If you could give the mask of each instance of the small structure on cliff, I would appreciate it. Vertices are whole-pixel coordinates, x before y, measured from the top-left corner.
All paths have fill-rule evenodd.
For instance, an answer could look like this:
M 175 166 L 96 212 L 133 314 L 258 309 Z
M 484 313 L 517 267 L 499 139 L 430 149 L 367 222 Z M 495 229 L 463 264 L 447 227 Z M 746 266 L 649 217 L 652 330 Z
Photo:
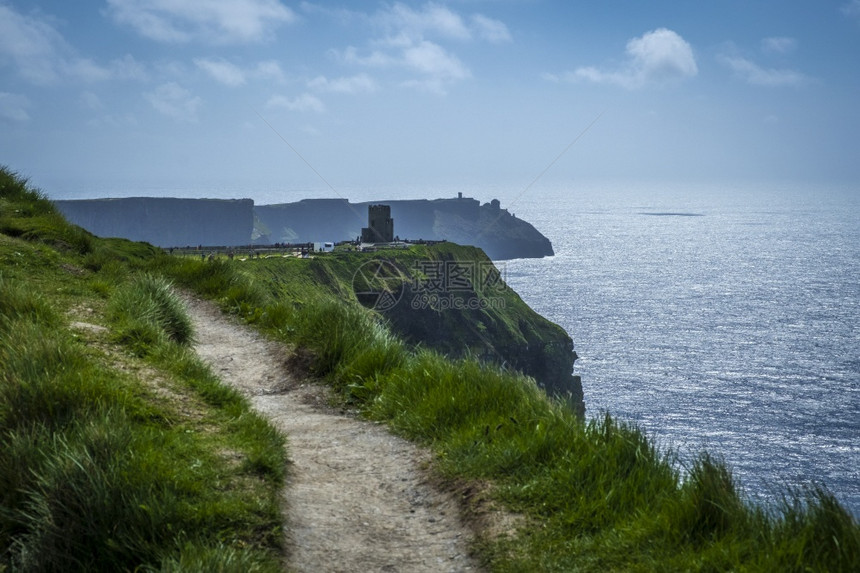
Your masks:
M 378 204 L 368 206 L 368 227 L 362 228 L 361 239 L 361 243 L 392 243 L 394 239 L 393 220 L 390 215 L 390 206 Z

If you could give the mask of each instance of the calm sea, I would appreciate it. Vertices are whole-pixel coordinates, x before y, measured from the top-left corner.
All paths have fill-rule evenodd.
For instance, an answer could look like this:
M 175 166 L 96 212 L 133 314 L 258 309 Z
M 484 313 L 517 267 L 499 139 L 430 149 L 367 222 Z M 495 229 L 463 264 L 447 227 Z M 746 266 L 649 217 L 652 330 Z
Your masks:
M 703 448 L 724 458 L 751 498 L 769 498 L 787 486 L 823 482 L 855 515 L 860 516 L 860 207 L 860 190 L 786 187 L 612 187 L 568 185 L 525 196 L 511 210 L 531 222 L 553 241 L 555 258 L 506 262 L 507 282 L 537 311 L 563 326 L 575 340 L 589 416 L 606 410 L 619 418 L 636 422 L 666 447 L 676 448 L 686 458 Z
M 458 190 L 485 202 L 496 197 L 512 212 L 532 223 L 553 242 L 555 257 L 502 262 L 507 281 L 534 309 L 570 332 L 580 357 L 575 370 L 582 378 L 589 416 L 608 411 L 618 418 L 637 423 L 666 448 L 676 448 L 684 459 L 703 449 L 724 458 L 750 497 L 766 499 L 791 486 L 823 482 L 855 515 L 860 516 L 860 193 L 860 189 L 807 186 L 691 186 L 582 184 L 539 185 L 523 193 L 523 187 L 470 188 L 344 189 L 337 194 L 352 200 L 453 197 Z M 62 190 L 57 198 L 154 195 L 231 198 L 250 197 L 260 204 L 293 201 L 306 197 L 335 196 L 330 190 L 285 191 L 283 186 L 194 185 L 185 188 L 104 186 Z

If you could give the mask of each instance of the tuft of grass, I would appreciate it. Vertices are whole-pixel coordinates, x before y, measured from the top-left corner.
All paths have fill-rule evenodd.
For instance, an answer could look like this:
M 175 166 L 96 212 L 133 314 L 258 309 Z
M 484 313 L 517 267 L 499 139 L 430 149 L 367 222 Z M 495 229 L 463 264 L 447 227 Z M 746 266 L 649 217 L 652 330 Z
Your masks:
M 218 300 L 223 309 L 245 316 L 253 315 L 257 310 L 270 302 L 269 294 L 263 287 L 229 261 L 221 260 L 205 261 L 195 258 L 166 256 L 153 261 L 149 268 L 152 272 L 172 277 L 176 282 L 195 291 L 200 295 Z
M 172 555 L 165 559 L 156 567 L 146 567 L 141 570 L 145 573 L 180 573 L 192 571 L 198 572 L 239 573 L 277 573 L 283 570 L 282 566 L 278 563 L 255 554 L 221 543 L 206 546 L 187 544 L 181 548 L 178 556 Z
M 143 274 L 117 289 L 108 303 L 108 316 L 116 325 L 116 339 L 130 346 L 141 356 L 150 352 L 168 342 L 184 345 L 189 345 L 193 337 L 193 329 L 191 321 L 182 303 L 173 292 L 170 282 L 163 278 L 148 274 Z
M 359 307 L 347 305 L 331 299 L 319 300 L 304 306 L 296 316 L 292 341 L 314 351 L 313 371 L 320 376 L 334 375 L 340 364 L 352 360 L 367 340 L 368 334 L 374 331 L 370 314 Z
M 854 571 L 860 561 L 860 529 L 855 519 L 824 486 L 818 485 L 787 492 L 776 508 L 778 517 L 771 529 L 771 543 L 774 549 L 770 554 L 757 556 L 762 569 L 785 571 L 815 570 L 822 571 Z

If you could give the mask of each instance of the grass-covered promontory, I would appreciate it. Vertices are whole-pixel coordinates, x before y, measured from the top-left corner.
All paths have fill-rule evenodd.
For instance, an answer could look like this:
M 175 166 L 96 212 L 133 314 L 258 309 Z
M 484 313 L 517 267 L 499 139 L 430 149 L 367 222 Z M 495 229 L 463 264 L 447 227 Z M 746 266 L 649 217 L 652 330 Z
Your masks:
M 99 239 L 66 224 L 24 181 L 4 169 L 0 176 L 0 565 L 16 570 L 269 570 L 278 567 L 280 527 L 275 493 L 283 478 L 283 440 L 234 393 L 220 385 L 187 349 L 187 322 L 172 293 L 171 282 L 218 301 L 223 308 L 310 357 L 312 371 L 367 417 L 387 423 L 395 432 L 428 446 L 435 453 L 435 469 L 455 483 L 478 483 L 498 503 L 523 517 L 507 537 L 482 537 L 478 551 L 491 571 L 725 571 L 854 571 L 860 563 L 860 526 L 822 486 L 786 493 L 782 502 L 766 508 L 748 502 L 723 463 L 704 453 L 687 469 L 635 427 L 605 416 L 583 421 L 563 402 L 548 399 L 531 378 L 472 357 L 450 359 L 415 340 L 403 341 L 380 315 L 360 305 L 346 279 L 375 254 L 333 253 L 310 260 L 265 259 L 229 262 L 170 257 L 146 245 Z

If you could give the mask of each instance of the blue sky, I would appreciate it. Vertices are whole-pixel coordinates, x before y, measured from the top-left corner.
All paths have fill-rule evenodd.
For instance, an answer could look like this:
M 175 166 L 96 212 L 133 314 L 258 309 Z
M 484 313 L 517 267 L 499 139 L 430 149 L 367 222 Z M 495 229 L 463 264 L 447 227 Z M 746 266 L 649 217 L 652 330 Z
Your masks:
M 241 188 L 269 185 L 332 196 L 331 188 L 455 185 L 525 185 L 540 174 L 550 180 L 747 181 L 860 182 L 860 0 L 566 1 L 514 0 L 467 0 L 443 2 L 289 2 L 285 0 L 0 0 L 0 162 L 26 175 L 53 196 L 74 196 L 84 189 L 115 189 L 117 195 L 155 189 L 203 189 L 221 184 Z

